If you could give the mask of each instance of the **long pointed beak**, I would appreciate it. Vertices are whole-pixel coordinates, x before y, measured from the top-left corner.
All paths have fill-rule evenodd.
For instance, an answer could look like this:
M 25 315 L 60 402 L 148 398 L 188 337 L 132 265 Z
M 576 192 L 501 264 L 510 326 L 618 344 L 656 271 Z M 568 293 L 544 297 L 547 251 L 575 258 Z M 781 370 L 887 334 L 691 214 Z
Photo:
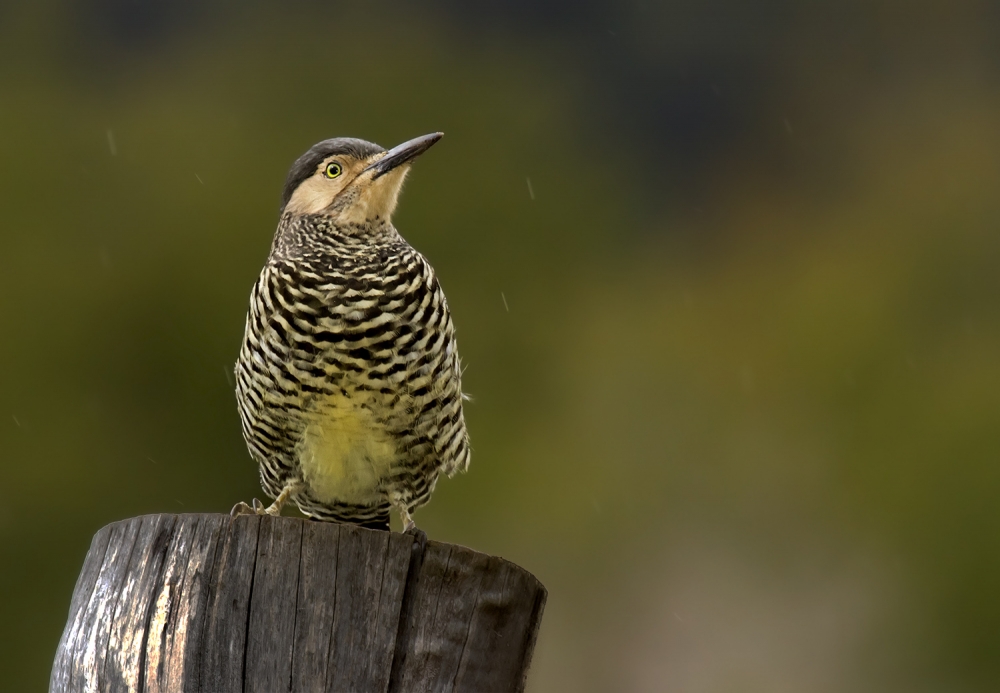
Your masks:
M 387 173 L 397 167 L 411 160 L 421 154 L 443 137 L 443 133 L 438 132 L 414 138 L 391 149 L 382 157 L 365 168 L 362 172 L 374 171 L 373 180 Z

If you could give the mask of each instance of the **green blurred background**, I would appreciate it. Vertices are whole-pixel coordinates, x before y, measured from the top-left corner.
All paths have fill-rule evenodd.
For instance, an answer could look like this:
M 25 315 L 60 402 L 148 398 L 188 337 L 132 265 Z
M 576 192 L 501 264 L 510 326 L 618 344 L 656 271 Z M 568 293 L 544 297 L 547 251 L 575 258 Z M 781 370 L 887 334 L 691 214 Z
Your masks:
M 824 692 L 829 691 L 993 691 L 1000 685 L 1000 11 L 994 2 L 587 0 L 282 3 L 175 0 L 0 1 L 0 576 L 0 666 L 6 691 L 43 690 L 89 537 L 107 522 L 144 513 L 225 511 L 261 492 L 238 428 L 231 377 L 251 286 L 268 251 L 284 175 L 296 156 L 320 138 L 351 134 L 389 145 L 438 129 L 447 135 L 412 171 L 395 223 L 438 269 L 458 325 L 474 454 L 469 474 L 444 482 L 416 520 L 431 536 L 505 556 L 533 571 L 551 591 L 530 679 L 530 691 Z

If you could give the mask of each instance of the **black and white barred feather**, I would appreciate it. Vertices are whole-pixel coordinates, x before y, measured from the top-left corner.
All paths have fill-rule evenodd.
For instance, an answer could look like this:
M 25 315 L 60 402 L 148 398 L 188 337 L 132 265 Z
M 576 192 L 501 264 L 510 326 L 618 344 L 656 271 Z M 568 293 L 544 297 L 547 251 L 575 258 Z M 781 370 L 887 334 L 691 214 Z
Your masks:
M 324 215 L 282 215 L 269 258 L 252 291 L 243 344 L 236 368 L 236 391 L 244 438 L 259 467 L 262 487 L 273 498 L 291 483 L 296 484 L 291 497 L 305 515 L 387 529 L 391 505 L 410 511 L 428 501 L 441 472 L 451 475 L 468 467 L 471 452 L 462 409 L 461 370 L 452 321 L 443 291 L 429 263 L 405 241 L 387 219 L 338 228 Z

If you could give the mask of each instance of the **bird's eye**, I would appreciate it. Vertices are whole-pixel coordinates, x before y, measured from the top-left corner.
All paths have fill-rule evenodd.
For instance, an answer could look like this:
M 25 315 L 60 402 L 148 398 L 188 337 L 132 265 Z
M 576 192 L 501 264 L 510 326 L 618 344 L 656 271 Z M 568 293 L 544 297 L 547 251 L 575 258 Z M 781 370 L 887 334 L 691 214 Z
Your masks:
M 334 162 L 327 165 L 325 172 L 326 177 L 332 179 L 338 177 L 342 172 L 342 168 L 340 164 Z

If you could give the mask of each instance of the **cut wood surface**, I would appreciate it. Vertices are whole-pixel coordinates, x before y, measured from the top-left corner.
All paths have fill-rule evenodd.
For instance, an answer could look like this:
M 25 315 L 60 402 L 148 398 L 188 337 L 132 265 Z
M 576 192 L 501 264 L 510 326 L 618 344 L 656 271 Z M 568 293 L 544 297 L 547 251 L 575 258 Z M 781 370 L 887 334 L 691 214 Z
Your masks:
M 96 533 L 73 594 L 69 617 L 57 651 L 50 682 L 50 693 L 108 691 L 209 693 L 248 692 L 499 692 L 522 691 L 546 597 L 546 589 L 531 574 L 512 563 L 459 546 L 426 540 L 425 534 L 408 535 L 286 517 L 164 514 L 135 518 L 111 524 Z

